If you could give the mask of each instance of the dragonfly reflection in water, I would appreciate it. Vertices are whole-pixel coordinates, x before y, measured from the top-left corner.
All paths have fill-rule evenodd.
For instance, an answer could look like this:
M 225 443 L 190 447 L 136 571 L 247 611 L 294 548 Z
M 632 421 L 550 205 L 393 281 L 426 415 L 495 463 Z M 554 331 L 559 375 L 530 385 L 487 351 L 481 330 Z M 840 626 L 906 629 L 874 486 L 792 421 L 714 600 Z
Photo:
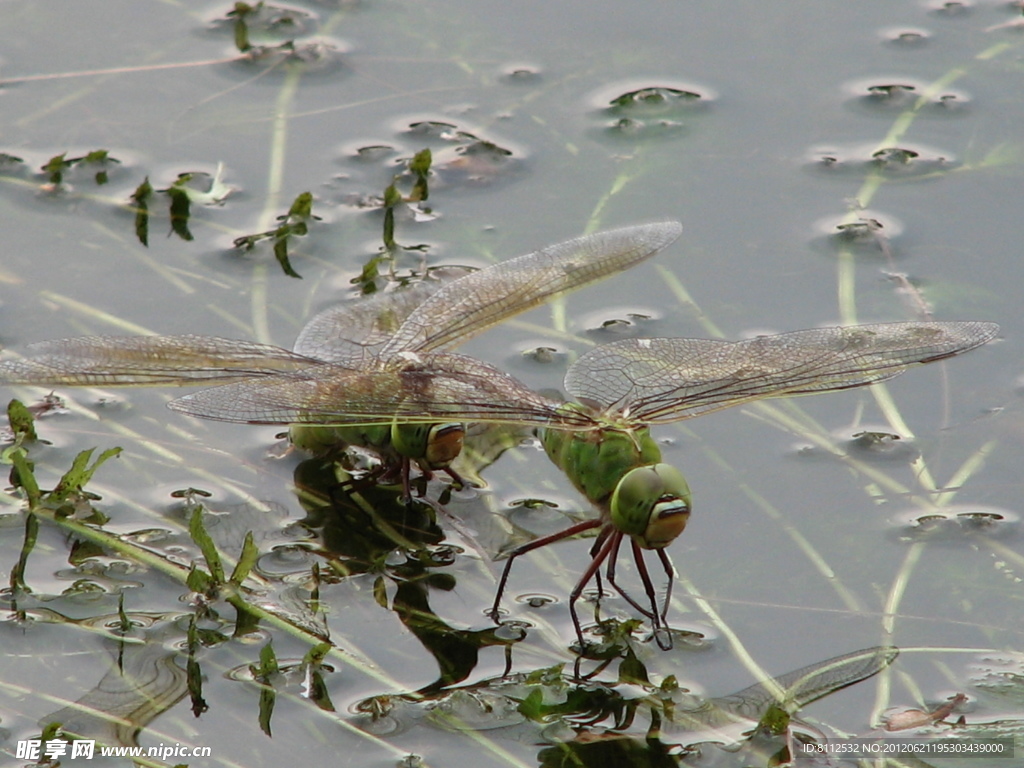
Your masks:
M 508 390 L 523 388 L 495 367 L 467 357 L 439 352 L 557 295 L 587 285 L 648 258 L 678 238 L 682 226 L 672 221 L 620 228 L 584 236 L 470 273 L 449 282 L 423 280 L 410 288 L 331 308 L 314 317 L 301 332 L 292 352 L 272 345 L 207 336 L 87 337 L 44 342 L 28 347 L 25 358 L 0 362 L 0 384 L 112 386 L 221 384 L 216 394 L 183 397 L 170 403 L 171 409 L 213 420 L 292 425 L 291 438 L 298 447 L 320 453 L 343 444 L 367 447 L 380 455 L 386 470 L 400 471 L 408 499 L 410 461 L 416 461 L 425 473 L 442 469 L 455 477 L 449 466 L 462 449 L 463 424 L 441 412 L 442 424 L 415 418 L 435 415 L 428 407 L 434 377 L 445 382 L 444 397 L 451 399 L 459 387 L 487 405 Z M 251 396 L 266 391 L 268 402 L 242 414 L 233 400 L 237 391 Z M 277 393 L 287 398 L 293 391 L 298 399 L 285 402 L 283 409 L 269 405 Z

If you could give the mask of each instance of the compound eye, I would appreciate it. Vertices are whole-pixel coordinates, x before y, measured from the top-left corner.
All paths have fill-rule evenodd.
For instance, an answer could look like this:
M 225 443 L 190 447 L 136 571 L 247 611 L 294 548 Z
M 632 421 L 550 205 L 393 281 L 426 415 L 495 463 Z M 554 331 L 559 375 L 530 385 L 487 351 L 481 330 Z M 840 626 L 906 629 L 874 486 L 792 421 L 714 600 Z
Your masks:
M 465 433 L 464 425 L 460 423 L 433 424 L 428 436 L 424 456 L 425 461 L 429 469 L 446 469 L 462 451 Z
M 673 541 L 684 529 L 689 517 L 690 507 L 690 491 L 685 479 L 679 471 L 667 464 L 657 464 L 631 469 L 621 480 L 613 493 L 610 506 L 611 519 L 617 529 L 631 536 L 642 547 L 649 549 L 663 548 Z

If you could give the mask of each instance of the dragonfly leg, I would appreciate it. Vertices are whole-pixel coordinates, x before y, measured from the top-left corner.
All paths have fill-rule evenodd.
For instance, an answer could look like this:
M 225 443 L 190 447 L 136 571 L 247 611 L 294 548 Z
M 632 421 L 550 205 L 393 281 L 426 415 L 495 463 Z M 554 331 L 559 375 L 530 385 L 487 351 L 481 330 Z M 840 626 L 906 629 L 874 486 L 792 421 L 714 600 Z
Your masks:
M 623 533 L 614 529 L 608 536 L 598 552 L 593 557 L 591 562 L 570 594 L 569 599 L 569 610 L 580 645 L 581 652 L 585 649 L 586 643 L 583 638 L 582 629 L 575 606 L 578 599 L 589 582 L 599 570 L 600 567 L 612 551 L 617 551 L 621 543 Z
M 653 589 L 643 561 L 642 554 L 638 554 L 639 546 L 632 542 L 634 557 L 637 563 L 640 576 L 645 588 L 645 592 L 652 600 L 653 611 L 647 609 L 642 606 L 622 587 L 615 580 L 616 573 L 615 562 L 610 562 L 607 571 L 608 580 L 619 594 L 636 610 L 654 622 L 656 627 L 658 621 L 656 605 L 653 601 L 652 593 Z
M 454 482 L 454 484 L 458 485 L 458 490 L 464 489 L 470 485 L 460 474 L 450 467 L 444 467 L 443 470 Z
M 676 574 L 674 567 L 665 549 L 660 547 L 657 552 L 667 578 L 667 588 L 661 616 L 662 624 L 667 627 L 667 616 Z
M 402 456 L 400 460 L 400 470 L 403 492 L 403 501 L 407 506 L 411 505 L 413 497 L 411 473 L 412 475 L 412 463 L 410 457 Z M 423 493 L 418 494 L 422 497 Z
M 669 577 L 665 601 L 662 609 L 659 614 L 656 594 L 643 554 L 643 550 L 634 540 L 633 545 L 633 554 L 646 592 L 650 600 L 653 613 L 652 617 L 653 633 L 658 646 L 663 650 L 670 650 L 672 646 L 672 638 L 668 631 L 667 618 L 668 604 L 670 599 L 673 580 L 671 566 L 664 554 L 664 548 L 658 550 L 663 566 L 668 568 Z
M 612 528 L 606 527 L 599 534 L 596 538 L 589 552 L 591 559 L 597 556 L 606 539 L 612 532 Z M 604 593 L 600 570 L 595 573 L 596 585 L 599 599 Z M 613 563 L 617 556 L 617 550 L 613 555 Z M 612 570 L 614 573 L 614 568 L 612 565 Z
M 520 556 L 531 551 L 602 525 L 600 518 L 579 523 L 561 531 L 535 540 L 522 545 L 512 550 L 509 554 L 498 585 L 493 605 L 488 614 L 494 622 L 498 620 L 500 602 L 515 560 Z

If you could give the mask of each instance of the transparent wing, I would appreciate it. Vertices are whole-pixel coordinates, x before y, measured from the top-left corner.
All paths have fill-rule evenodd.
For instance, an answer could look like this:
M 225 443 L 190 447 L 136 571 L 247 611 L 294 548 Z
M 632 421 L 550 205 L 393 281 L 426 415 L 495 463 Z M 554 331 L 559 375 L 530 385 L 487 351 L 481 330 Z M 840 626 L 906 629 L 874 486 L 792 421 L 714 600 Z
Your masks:
M 355 366 L 379 356 L 381 350 L 416 308 L 445 285 L 472 272 L 468 267 L 446 267 L 442 269 L 432 269 L 424 278 L 409 286 L 344 303 L 327 309 L 314 316 L 303 328 L 293 346 L 296 353 L 321 360 Z
M 662 222 L 615 229 L 578 238 L 474 272 L 442 288 L 415 309 L 382 350 L 384 357 L 403 351 L 433 351 L 458 343 L 509 317 L 539 305 L 553 296 L 585 285 L 632 266 L 649 257 L 678 238 L 683 228 L 676 222 Z
M 248 377 L 272 375 L 300 370 L 317 362 L 306 357 L 275 346 L 216 337 L 192 335 L 122 337 L 95 336 L 46 341 L 28 346 L 23 358 L 0 360 L 0 385 L 22 384 L 47 386 L 70 385 L 80 386 L 183 385 L 230 381 Z
M 356 369 L 325 363 L 305 368 L 301 372 L 241 381 L 199 391 L 170 402 L 171 409 L 202 418 L 245 423 L 342 425 L 401 422 L 431 422 L 452 420 L 472 422 L 500 422 L 536 426 L 555 425 L 564 429 L 596 429 L 599 425 L 593 418 L 579 412 L 560 412 L 559 403 L 531 391 L 515 379 L 488 364 L 460 355 L 441 353 L 419 357 L 408 355 Z
M 789 711 L 793 711 L 836 691 L 875 675 L 894 661 L 899 652 L 896 647 L 887 646 L 868 648 L 809 665 L 776 678 L 770 683 L 759 683 L 728 696 L 711 699 L 705 710 L 708 716 L 704 725 L 721 725 L 735 718 L 758 721 L 772 704 L 779 704 Z M 784 701 L 779 701 L 776 691 L 784 691 Z
M 910 366 L 944 359 L 980 346 L 996 336 L 998 325 L 982 322 L 923 322 L 879 324 L 807 330 L 734 342 L 680 338 L 628 339 L 601 346 L 582 356 L 570 367 L 565 380 L 566 390 L 581 401 L 611 411 L 619 411 L 640 424 L 680 420 L 757 399 L 824 392 L 861 386 L 899 375 Z

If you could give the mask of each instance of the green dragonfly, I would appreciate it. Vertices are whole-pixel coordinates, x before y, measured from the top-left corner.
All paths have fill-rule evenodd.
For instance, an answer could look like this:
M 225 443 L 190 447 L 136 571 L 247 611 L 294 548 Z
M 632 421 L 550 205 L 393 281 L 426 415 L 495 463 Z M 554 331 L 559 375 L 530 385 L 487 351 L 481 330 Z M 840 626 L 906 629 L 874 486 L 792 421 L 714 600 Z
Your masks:
M 863 386 L 898 376 L 911 366 L 946 359 L 985 344 L 998 334 L 998 325 L 987 322 L 906 322 L 809 329 L 733 342 L 690 338 L 638 338 L 621 340 L 597 347 L 575 360 L 564 377 L 564 388 L 576 402 L 549 405 L 540 421 L 539 435 L 546 453 L 599 511 L 600 516 L 525 544 L 509 552 L 490 614 L 498 621 L 501 597 L 515 560 L 527 552 L 592 529 L 598 529 L 590 563 L 569 596 L 570 613 L 582 648 L 584 644 L 575 602 L 606 560 L 608 582 L 636 609 L 651 619 L 658 644 L 665 648 L 672 647 L 666 621 L 674 570 L 664 549 L 682 533 L 690 516 L 691 496 L 687 481 L 677 469 L 662 462 L 660 449 L 648 432 L 651 425 L 678 421 L 761 399 L 821 393 Z M 615 566 L 621 545 L 627 536 L 651 608 L 641 606 L 615 582 Z M 643 555 L 644 550 L 656 551 L 668 579 L 668 589 L 660 612 Z M 523 422 L 536 419 L 532 405 L 524 401 Z
M 232 400 L 234 389 L 176 399 L 170 408 L 208 419 L 253 423 L 292 425 L 291 438 L 298 447 L 320 453 L 344 445 L 359 445 L 379 453 L 386 471 L 400 473 L 409 498 L 409 463 L 415 461 L 427 475 L 441 469 L 456 477 L 449 465 L 462 449 L 464 425 L 422 406 L 420 399 L 435 377 L 446 383 L 446 398 L 456 396 L 455 380 L 489 402 L 506 386 L 517 391 L 523 388 L 495 367 L 466 357 L 436 352 L 457 344 L 506 319 L 565 293 L 637 264 L 676 240 L 683 229 L 677 222 L 660 222 L 605 231 L 570 240 L 481 270 L 441 273 L 446 279 L 425 279 L 404 289 L 333 307 L 314 317 L 302 330 L 292 350 L 253 342 L 206 336 L 84 337 L 31 344 L 22 358 L 0 361 L 0 384 L 107 386 L 234 384 L 245 392 L 295 390 L 296 398 L 284 410 L 260 404 L 245 412 Z M 317 409 L 325 399 L 333 402 L 329 410 Z M 308 395 L 297 390 L 312 387 Z

